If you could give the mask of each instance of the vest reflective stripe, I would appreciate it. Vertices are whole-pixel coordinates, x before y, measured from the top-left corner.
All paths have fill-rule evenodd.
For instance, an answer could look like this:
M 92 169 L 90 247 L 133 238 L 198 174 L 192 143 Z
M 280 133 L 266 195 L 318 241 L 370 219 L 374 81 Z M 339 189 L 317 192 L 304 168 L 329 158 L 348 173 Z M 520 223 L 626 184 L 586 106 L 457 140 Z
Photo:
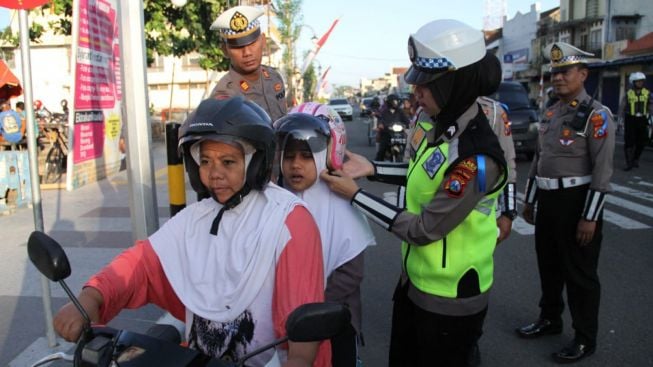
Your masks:
M 643 88 L 638 96 L 633 89 L 628 90 L 627 94 L 628 102 L 630 109 L 630 115 L 634 116 L 638 113 L 648 117 L 648 104 L 650 92 L 645 88 Z
M 470 270 L 475 270 L 478 275 L 481 293 L 487 291 L 493 283 L 493 252 L 496 244 L 497 232 L 494 201 L 502 190 L 498 190 L 481 201 L 475 209 L 455 228 L 443 239 L 424 246 L 412 246 L 405 242 L 402 243 L 402 255 L 404 268 L 414 286 L 426 293 L 449 298 L 457 297 L 458 282 Z M 450 145 L 446 143 L 433 147 L 428 147 L 424 138 L 414 157 L 410 162 L 406 193 L 406 207 L 409 213 L 419 214 L 424 206 L 430 202 L 442 185 L 444 174 L 451 163 L 448 158 Z M 428 131 L 433 125 L 426 123 L 418 123 L 418 127 Z M 434 173 L 435 162 L 441 162 Z M 440 155 L 445 158 L 440 160 Z

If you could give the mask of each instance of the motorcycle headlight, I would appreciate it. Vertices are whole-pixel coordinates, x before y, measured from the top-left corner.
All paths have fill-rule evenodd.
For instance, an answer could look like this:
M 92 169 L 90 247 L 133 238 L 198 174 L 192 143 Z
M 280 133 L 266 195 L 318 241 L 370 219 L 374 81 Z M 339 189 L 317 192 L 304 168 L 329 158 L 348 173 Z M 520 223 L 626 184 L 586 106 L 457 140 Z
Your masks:
M 402 125 L 398 124 L 393 124 L 391 127 L 392 131 L 396 132 L 400 132 L 403 131 L 404 127 Z

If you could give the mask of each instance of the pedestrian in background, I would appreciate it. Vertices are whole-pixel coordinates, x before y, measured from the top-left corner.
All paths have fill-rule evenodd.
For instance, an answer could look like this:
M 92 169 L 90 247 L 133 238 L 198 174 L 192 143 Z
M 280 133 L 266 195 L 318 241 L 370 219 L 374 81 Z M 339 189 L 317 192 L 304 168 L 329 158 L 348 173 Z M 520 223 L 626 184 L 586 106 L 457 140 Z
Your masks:
M 260 24 L 258 18 L 265 13 L 261 9 L 251 6 L 237 6 L 227 10 L 218 16 L 210 28 L 218 31 L 224 40 L 222 47 L 225 54 L 230 60 L 230 69 L 218 82 L 211 95 L 217 98 L 241 95 L 246 99 L 253 101 L 265 110 L 270 116 L 272 121 L 275 121 L 287 113 L 287 105 L 283 77 L 273 68 L 262 64 L 262 57 L 267 38 L 261 31 Z
M 646 76 L 641 72 L 634 72 L 629 77 L 631 88 L 627 91 L 620 104 L 618 114 L 620 125 L 623 123 L 624 129 L 624 147 L 626 163 L 624 170 L 629 171 L 633 168 L 639 167 L 639 160 L 644 148 L 649 143 L 648 128 L 649 120 L 653 114 L 653 97 L 648 89 L 644 87 Z
M 535 245 L 541 284 L 540 315 L 534 323 L 515 329 L 521 338 L 533 338 L 562 332 L 562 314 L 564 307 L 562 292 L 565 285 L 575 336 L 568 345 L 552 355 L 557 363 L 577 362 L 595 352 L 597 340 L 600 285 L 597 269 L 602 237 L 603 205 L 610 188 L 609 182 L 613 172 L 613 158 L 615 142 L 615 125 L 610 110 L 585 92 L 584 83 L 588 75 L 587 58 L 592 55 L 564 42 L 558 42 L 547 46 L 546 53 L 551 61 L 551 82 L 560 101 L 547 109 L 542 117 L 536 151 L 528 176 L 523 214 L 524 219 L 535 226 Z M 537 201 L 537 213 L 533 207 Z
M 480 354 L 477 343 L 482 334 L 493 278 L 493 254 L 497 240 L 495 201 L 506 181 L 507 169 L 502 149 L 485 116 L 476 101 L 479 96 L 495 93 L 501 80 L 500 62 L 493 54 L 487 53 L 482 32 L 458 21 L 445 19 L 429 22 L 409 37 L 408 48 L 412 64 L 404 77 L 407 83 L 415 85 L 415 99 L 429 118 L 425 121 L 418 121 L 407 148 L 412 151 L 409 163 L 370 162 L 360 155 L 350 153 L 342 171 L 331 173 L 323 171 L 320 177 L 329 184 L 330 188 L 350 200 L 353 205 L 378 224 L 402 239 L 402 272 L 394 294 L 389 366 L 476 366 L 480 364 Z M 362 176 L 388 183 L 406 185 L 406 211 L 358 187 L 352 177 Z

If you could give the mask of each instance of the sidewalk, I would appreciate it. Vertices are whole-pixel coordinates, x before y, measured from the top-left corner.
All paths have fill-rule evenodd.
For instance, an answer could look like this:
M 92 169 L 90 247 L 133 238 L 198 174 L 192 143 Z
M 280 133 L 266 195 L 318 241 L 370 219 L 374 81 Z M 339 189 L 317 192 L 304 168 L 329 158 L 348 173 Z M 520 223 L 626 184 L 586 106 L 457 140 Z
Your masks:
M 130 190 L 126 170 L 101 181 L 90 184 L 70 192 L 65 190 L 45 190 L 41 191 L 44 230 L 64 247 L 71 263 L 72 275 L 66 282 L 76 294 L 86 279 L 108 262 L 123 249 L 133 245 L 132 222 L 129 211 Z M 45 327 L 40 276 L 27 258 L 26 245 L 27 238 L 35 228 L 33 208 L 19 208 L 10 215 L 0 217 L 0 226 L 3 230 L 0 245 L 0 276 L 3 280 L 0 285 L 0 365 L 27 365 L 46 355 L 46 350 L 35 350 L 25 359 L 16 359 L 20 353 L 39 344 L 44 345 Z M 159 219 L 160 226 L 169 217 L 166 149 L 163 141 L 155 141 L 151 151 L 154 167 Z M 116 323 L 125 323 L 133 330 L 144 328 L 162 313 L 153 307 L 121 314 Z M 67 301 L 67 297 L 59 285 L 50 282 L 54 312 Z M 194 200 L 194 194 L 187 185 L 187 200 Z

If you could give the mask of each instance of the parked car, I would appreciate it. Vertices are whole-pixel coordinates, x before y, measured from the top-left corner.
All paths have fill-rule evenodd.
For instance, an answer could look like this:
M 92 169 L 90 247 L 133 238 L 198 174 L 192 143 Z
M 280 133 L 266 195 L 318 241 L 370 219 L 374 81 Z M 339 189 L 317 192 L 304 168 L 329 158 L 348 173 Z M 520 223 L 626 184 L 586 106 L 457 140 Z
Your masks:
M 511 122 L 511 131 L 516 153 L 520 153 L 525 154 L 528 159 L 531 160 L 535 152 L 538 135 L 539 122 L 537 109 L 531 102 L 525 88 L 519 82 L 502 82 L 497 91 L 493 95 L 489 96 L 507 106 L 508 116 Z
M 371 104 L 373 100 L 373 97 L 364 97 L 366 98 L 362 98 L 360 105 L 360 116 L 362 117 L 370 115 L 371 111 Z
M 343 119 L 349 120 L 353 120 L 353 107 L 349 103 L 347 99 L 343 98 L 335 98 L 329 100 L 329 104 Z

